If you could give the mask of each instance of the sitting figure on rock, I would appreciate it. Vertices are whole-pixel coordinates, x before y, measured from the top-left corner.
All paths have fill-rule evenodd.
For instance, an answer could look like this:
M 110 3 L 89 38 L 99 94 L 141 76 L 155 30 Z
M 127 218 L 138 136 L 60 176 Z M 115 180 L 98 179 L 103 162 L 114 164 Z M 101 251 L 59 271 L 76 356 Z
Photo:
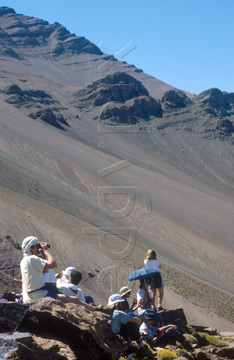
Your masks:
M 129 348 L 123 355 L 126 356 L 132 354 L 137 353 L 137 355 L 143 357 L 152 358 L 153 354 L 143 342 L 139 329 L 140 325 L 142 324 L 142 320 L 138 317 L 134 316 L 134 314 L 129 314 L 124 311 L 124 299 L 118 294 L 114 294 L 109 297 L 108 306 L 114 306 L 114 310 L 110 317 L 109 323 L 110 323 L 113 333 L 118 334 L 123 337 L 123 339 L 128 342 Z M 133 341 L 136 341 L 137 345 L 136 347 L 135 343 Z
M 131 306 L 129 306 L 129 303 L 127 299 L 130 297 L 131 293 L 131 289 L 129 287 L 125 286 L 120 289 L 120 295 L 124 300 L 123 305 L 122 303 L 122 308 L 127 312 L 131 312 L 135 311 L 138 307 L 137 305 L 137 301 L 138 300 L 134 299 Z
M 69 296 L 74 296 L 78 297 L 81 301 L 86 302 L 85 297 L 83 292 L 78 286 L 82 278 L 82 274 L 77 270 L 72 270 L 69 276 L 68 283 L 65 283 L 61 285 L 60 289 L 64 295 Z
M 180 333 L 177 329 L 176 325 L 171 324 L 158 328 L 156 324 L 158 320 L 154 313 L 151 311 L 146 310 L 143 315 L 144 317 L 143 322 L 140 328 L 140 332 L 145 340 L 152 346 L 154 346 L 160 342 L 160 345 L 164 345 L 171 344 L 176 341 L 183 345 L 187 349 L 191 346 L 187 341 L 185 336 Z
M 65 284 L 63 283 L 68 284 L 69 282 L 69 277 L 71 273 L 74 270 L 78 270 L 74 267 L 68 267 L 64 270 L 62 270 L 62 273 L 56 273 L 56 276 L 55 274 L 57 281 L 57 287 L 60 288 Z

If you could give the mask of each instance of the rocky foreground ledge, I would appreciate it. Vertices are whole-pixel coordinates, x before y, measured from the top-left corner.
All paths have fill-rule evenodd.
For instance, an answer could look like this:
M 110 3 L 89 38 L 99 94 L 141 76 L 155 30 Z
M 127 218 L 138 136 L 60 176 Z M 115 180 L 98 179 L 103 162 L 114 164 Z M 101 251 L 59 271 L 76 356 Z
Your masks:
M 52 299 L 46 298 L 32 307 L 12 302 L 0 302 L 0 359 L 9 359 L 13 360 L 24 359 L 37 360 L 46 359 L 57 360 L 66 359 L 73 360 L 77 359 L 88 360 L 111 360 L 124 359 L 120 356 L 126 349 L 127 345 L 120 337 L 113 334 L 108 323 L 109 315 L 99 311 L 94 312 L 90 312 L 79 306 L 72 304 L 64 304 Z M 171 321 L 180 313 L 179 329 L 184 332 L 187 339 L 191 345 L 191 349 L 189 352 L 174 344 L 168 345 L 166 349 L 157 347 L 154 356 L 152 352 L 152 358 L 163 359 L 184 359 L 211 360 L 234 359 L 234 333 L 223 333 L 219 334 L 213 329 L 201 327 L 195 327 L 188 326 L 182 309 L 167 311 L 166 316 Z

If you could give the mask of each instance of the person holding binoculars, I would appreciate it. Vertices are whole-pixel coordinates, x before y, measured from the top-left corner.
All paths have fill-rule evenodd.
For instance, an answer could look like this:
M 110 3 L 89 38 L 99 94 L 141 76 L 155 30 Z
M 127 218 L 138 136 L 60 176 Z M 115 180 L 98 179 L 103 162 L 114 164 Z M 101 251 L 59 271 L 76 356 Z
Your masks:
M 65 303 L 71 302 L 76 304 L 81 305 L 92 311 L 96 310 L 92 306 L 85 303 L 78 298 L 74 296 L 66 296 L 62 294 L 59 294 L 51 288 L 46 285 L 45 280 L 43 274 L 48 272 L 49 270 L 57 267 L 57 263 L 52 255 L 48 250 L 49 245 L 45 242 L 39 242 L 37 237 L 32 236 L 28 236 L 22 241 L 23 258 L 21 261 L 20 266 L 22 278 L 22 282 L 23 292 L 27 293 L 27 301 L 29 304 L 33 304 L 39 301 L 45 297 L 51 297 L 55 299 L 59 300 Z

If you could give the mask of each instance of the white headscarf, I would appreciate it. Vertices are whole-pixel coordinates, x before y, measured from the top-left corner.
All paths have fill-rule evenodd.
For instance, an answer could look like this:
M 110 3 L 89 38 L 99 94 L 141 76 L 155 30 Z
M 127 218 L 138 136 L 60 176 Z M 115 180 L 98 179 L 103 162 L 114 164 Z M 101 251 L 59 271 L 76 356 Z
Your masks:
M 22 243 L 22 247 L 23 253 L 27 255 L 31 255 L 30 250 L 31 247 L 37 244 L 39 244 L 38 238 L 33 236 L 29 236 L 25 238 Z
M 67 267 L 66 269 L 62 271 L 63 277 L 68 280 L 70 275 L 72 271 L 77 270 L 75 267 Z

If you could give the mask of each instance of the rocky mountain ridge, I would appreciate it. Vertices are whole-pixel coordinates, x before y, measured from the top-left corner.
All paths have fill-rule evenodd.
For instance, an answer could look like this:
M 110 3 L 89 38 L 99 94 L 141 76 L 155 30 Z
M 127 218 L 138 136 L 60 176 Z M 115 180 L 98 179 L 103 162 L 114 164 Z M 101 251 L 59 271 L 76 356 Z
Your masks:
M 30 53 L 30 57 L 38 56 L 38 49 L 40 49 L 40 56 L 47 57 L 57 57 L 63 54 L 69 56 L 72 54 L 78 54 L 82 52 L 99 55 L 103 54 L 98 47 L 93 44 L 83 37 L 72 34 L 63 26 L 58 23 L 50 24 L 46 21 L 18 14 L 13 9 L 6 7 L 2 7 L 0 10 L 1 21 L 0 36 L 3 41 L 4 49 L 2 54 L 7 57 L 11 56 L 18 59 L 25 59 Z
M 192 99 L 183 92 L 179 90 L 170 90 L 165 93 L 160 101 L 151 97 L 142 83 L 131 76 L 127 74 L 118 72 L 95 82 L 87 87 L 73 94 L 73 99 L 70 103 L 81 110 L 84 109 L 86 114 L 90 110 L 100 112 L 99 121 L 103 120 L 114 126 L 117 124 L 129 124 L 134 125 L 152 120 L 152 126 L 155 126 L 158 130 L 162 130 L 168 127 L 176 129 L 198 133 L 203 137 L 212 138 L 217 138 L 221 140 L 228 140 L 232 145 L 234 140 L 234 93 L 221 92 L 219 89 L 209 89 L 194 97 Z M 14 84 L 1 91 L 4 95 L 4 100 L 10 104 L 18 108 L 39 108 L 40 110 L 28 113 L 32 119 L 40 119 L 60 129 L 65 130 L 64 126 L 70 126 L 62 112 L 68 108 L 62 107 L 59 101 L 55 99 L 43 90 L 22 90 L 19 85 Z
M 82 87 L 110 74 L 120 71 L 124 71 L 143 81 L 154 95 L 161 96 L 161 92 L 173 87 L 144 73 L 133 65 L 128 64 L 117 60 L 113 55 L 105 54 L 95 45 L 82 36 L 77 36 L 69 32 L 65 27 L 58 23 L 50 24 L 46 21 L 39 19 L 18 14 L 12 9 L 8 7 L 0 7 L 0 14 L 1 23 L 0 30 L 0 58 L 6 69 L 6 61 L 12 61 L 11 68 L 24 68 L 27 72 L 31 72 L 32 68 L 34 74 L 48 77 L 53 80 L 66 84 Z
M 203 136 L 209 138 L 217 138 L 223 140 L 228 140 L 232 145 L 234 142 L 234 93 L 221 92 L 219 89 L 209 89 L 196 96 L 191 99 L 183 91 L 177 90 L 168 90 L 163 96 L 161 100 L 156 100 L 149 96 L 147 89 L 138 81 L 129 75 L 122 73 L 116 73 L 96 82 L 75 94 L 78 103 L 77 107 L 81 109 L 85 108 L 87 114 L 87 109 L 91 107 L 100 109 L 100 120 L 108 120 L 108 123 L 114 126 L 120 123 L 133 125 L 145 121 L 154 120 L 153 124 L 157 129 L 161 130 L 166 127 L 198 133 Z

